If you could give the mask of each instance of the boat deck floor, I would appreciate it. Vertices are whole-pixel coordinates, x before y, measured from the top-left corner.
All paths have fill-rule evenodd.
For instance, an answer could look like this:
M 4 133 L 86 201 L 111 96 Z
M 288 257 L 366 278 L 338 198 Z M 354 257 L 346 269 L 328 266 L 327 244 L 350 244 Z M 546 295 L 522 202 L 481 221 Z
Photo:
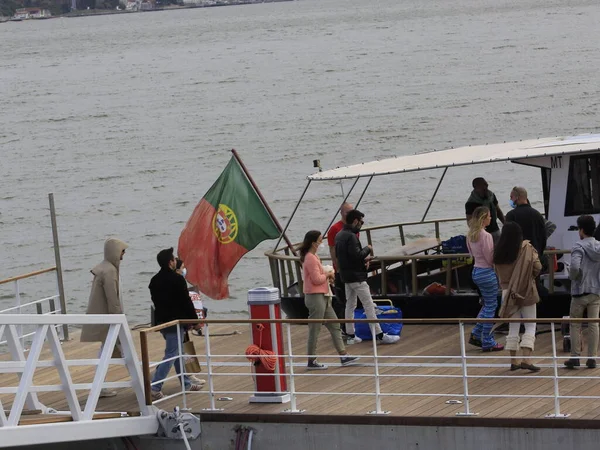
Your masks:
M 382 409 L 396 416 L 448 417 L 464 410 L 464 404 L 447 404 L 447 400 L 462 400 L 463 386 L 458 325 L 405 325 L 399 344 L 378 346 L 380 358 L 381 393 L 397 395 L 381 397 Z M 509 371 L 508 351 L 482 354 L 479 349 L 466 344 L 468 360 L 470 407 L 480 417 L 507 418 L 542 418 L 554 412 L 554 372 L 549 325 L 541 325 L 537 331 L 548 331 L 537 336 L 535 355 L 545 357 L 534 362 L 542 367 L 541 372 L 532 374 L 525 370 Z M 322 363 L 329 363 L 329 369 L 322 371 L 306 371 L 304 357 L 294 357 L 295 387 L 297 393 L 297 407 L 312 415 L 363 415 L 375 409 L 375 385 L 372 343 L 367 341 L 347 347 L 349 353 L 361 357 L 359 366 L 340 367 L 339 358 L 319 358 Z M 243 355 L 250 342 L 250 325 L 210 325 L 215 398 L 230 397 L 232 400 L 216 400 L 216 406 L 226 414 L 282 414 L 291 404 L 263 404 L 249 403 L 254 387 L 250 364 Z M 591 370 L 584 367 L 578 370 L 571 371 L 558 367 L 558 374 L 562 377 L 558 383 L 561 396 L 600 396 L 600 370 Z M 597 399 L 567 398 L 560 401 L 561 412 L 569 414 L 571 418 L 590 419 L 600 418 L 600 403 Z M 97 412 L 134 412 L 139 411 L 132 389 L 117 389 L 118 396 L 99 399 Z M 73 333 L 73 339 L 62 344 L 67 359 L 96 358 L 99 345 L 79 343 L 79 333 Z M 45 405 L 60 411 L 68 411 L 68 405 L 63 392 L 40 392 L 37 397 Z M 305 325 L 292 325 L 291 330 L 294 354 L 305 355 L 308 329 Z M 210 407 L 207 384 L 202 391 L 187 395 L 186 406 L 194 413 Z M 38 368 L 34 378 L 35 385 L 59 384 L 58 372 L 53 368 Z M 70 366 L 74 383 L 92 383 L 95 366 Z M 149 336 L 150 360 L 159 361 L 164 350 L 164 341 L 158 332 Z M 318 345 L 318 354 L 336 356 L 329 334 L 323 326 Z M 124 367 L 115 365 L 110 368 L 106 381 L 124 381 L 129 378 Z M 5 373 L 0 375 L 0 387 L 18 386 L 17 374 Z M 183 398 L 179 396 L 158 403 L 158 407 L 168 410 L 178 405 L 183 408 Z M 168 380 L 162 391 L 167 395 L 174 394 L 180 389 L 176 380 Z M 193 336 L 197 353 L 205 355 L 205 338 Z M 7 411 L 10 407 L 14 395 L 2 394 L 0 400 Z M 562 351 L 562 336 L 556 332 L 558 356 L 567 357 Z M 84 407 L 88 392 L 78 391 L 78 397 Z M 517 398 L 486 398 L 479 395 L 511 395 Z M 132 331 L 139 355 L 139 332 Z M 202 360 L 202 377 L 206 379 L 206 360 Z M 40 359 L 49 359 L 50 351 L 45 348 Z M 484 376 L 501 376 L 507 378 L 479 378 Z M 532 394 L 549 398 L 530 398 Z M 239 334 L 230 334 L 238 329 Z

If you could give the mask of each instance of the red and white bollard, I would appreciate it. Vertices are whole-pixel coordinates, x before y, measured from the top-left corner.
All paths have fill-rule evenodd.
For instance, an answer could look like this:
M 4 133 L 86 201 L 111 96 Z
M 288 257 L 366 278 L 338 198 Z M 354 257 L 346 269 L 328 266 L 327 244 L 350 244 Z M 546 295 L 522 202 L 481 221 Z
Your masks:
M 253 371 L 255 375 L 255 394 L 250 398 L 249 403 L 286 403 L 290 401 L 290 396 L 287 392 L 285 361 L 284 356 L 278 356 L 271 370 L 258 360 L 253 365 Z M 248 290 L 248 299 L 250 319 L 281 319 L 281 301 L 278 288 L 262 287 Z M 280 323 L 252 323 L 252 340 L 253 344 L 263 350 L 273 352 L 274 355 L 282 355 L 284 350 L 282 327 Z

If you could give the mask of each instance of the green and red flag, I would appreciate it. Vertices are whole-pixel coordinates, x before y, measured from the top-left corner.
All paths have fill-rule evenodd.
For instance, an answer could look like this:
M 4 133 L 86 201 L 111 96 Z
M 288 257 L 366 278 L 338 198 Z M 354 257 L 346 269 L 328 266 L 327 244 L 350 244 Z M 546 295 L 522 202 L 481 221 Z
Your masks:
M 229 297 L 228 276 L 242 256 L 264 240 L 277 238 L 281 233 L 236 159 L 232 157 L 225 169 L 199 203 L 182 231 L 178 244 L 178 257 L 184 261 L 187 271 L 187 281 L 198 287 L 201 292 L 214 299 L 223 299 Z

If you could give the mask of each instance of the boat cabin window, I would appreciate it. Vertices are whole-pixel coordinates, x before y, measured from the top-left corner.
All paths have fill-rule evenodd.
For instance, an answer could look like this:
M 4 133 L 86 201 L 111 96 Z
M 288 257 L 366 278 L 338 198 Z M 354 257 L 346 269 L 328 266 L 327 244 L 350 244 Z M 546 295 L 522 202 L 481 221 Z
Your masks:
M 592 214 L 600 212 L 600 155 L 588 155 L 584 156 L 571 156 L 570 163 L 565 208 L 565 216 L 578 216 L 584 214 Z
M 552 170 L 549 168 L 541 168 L 541 173 L 543 193 L 544 213 L 545 218 L 548 218 L 549 210 L 550 199 L 551 179 Z

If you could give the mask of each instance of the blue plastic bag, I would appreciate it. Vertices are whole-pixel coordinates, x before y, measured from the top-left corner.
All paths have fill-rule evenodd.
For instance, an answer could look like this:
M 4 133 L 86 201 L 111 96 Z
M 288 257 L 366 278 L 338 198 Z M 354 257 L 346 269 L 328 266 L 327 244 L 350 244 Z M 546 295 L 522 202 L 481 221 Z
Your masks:
M 447 240 L 442 242 L 442 251 L 444 254 L 463 253 L 469 253 L 467 245 L 466 237 L 463 235 L 458 235 L 451 238 Z
M 378 319 L 402 319 L 402 313 L 400 309 L 394 306 L 376 306 L 376 314 Z M 355 335 L 364 340 L 371 340 L 372 337 L 369 324 L 365 323 L 355 323 Z M 401 323 L 380 323 L 383 333 L 400 336 L 403 324 Z M 363 309 L 356 309 L 354 315 L 354 319 L 367 319 L 366 315 Z

